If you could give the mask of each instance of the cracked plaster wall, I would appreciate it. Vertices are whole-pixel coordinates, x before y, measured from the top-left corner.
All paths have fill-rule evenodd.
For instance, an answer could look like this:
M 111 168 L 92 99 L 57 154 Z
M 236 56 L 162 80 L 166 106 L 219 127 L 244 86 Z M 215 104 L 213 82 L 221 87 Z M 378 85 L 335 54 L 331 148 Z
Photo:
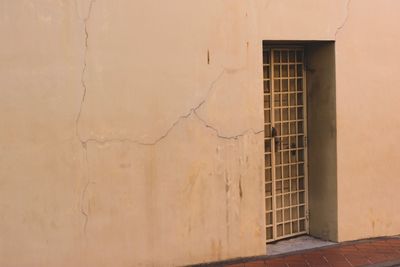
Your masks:
M 386 41 L 399 42 L 398 31 L 389 25 L 396 22 L 393 5 L 398 6 L 396 1 L 344 1 L 234 0 L 172 1 L 38 0 L 0 0 L 0 32 L 3 38 L 0 47 L 1 121 L 0 144 L 0 266 L 174 266 L 265 253 L 263 205 L 263 134 L 261 40 L 337 40 L 338 118 L 338 145 L 339 235 L 342 240 L 399 231 L 394 223 L 388 225 L 390 209 L 380 209 L 371 199 L 368 212 L 357 204 L 362 196 L 376 193 L 374 183 L 380 169 L 394 182 L 395 166 L 380 166 L 360 175 L 349 163 L 359 152 L 357 142 L 372 151 L 371 139 L 379 134 L 368 130 L 369 121 L 386 112 L 394 115 L 397 106 L 376 89 L 385 87 L 378 80 L 391 85 L 387 93 L 396 96 L 395 85 L 400 83 L 391 73 L 397 62 L 390 57 L 376 58 L 381 75 L 371 80 L 360 71 L 372 63 L 364 57 L 381 48 L 396 54 L 395 48 L 376 40 L 365 47 L 363 41 L 370 41 L 369 30 Z M 376 156 L 395 156 L 394 142 L 396 119 L 384 121 L 391 138 L 383 141 Z M 366 118 L 353 110 L 353 96 L 361 101 L 355 106 L 363 110 L 378 97 L 386 107 Z M 373 233 L 370 224 L 353 215 L 354 207 L 371 217 L 382 216 L 385 226 L 375 219 Z M 362 182 L 366 174 L 368 183 L 349 199 L 349 189 Z M 373 9 L 382 20 L 370 29 Z M 361 156 L 355 162 L 358 167 L 370 163 L 371 159 Z M 357 231 L 349 230 L 348 219 L 361 224 Z M 378 197 L 392 187 L 382 185 Z M 349 135 L 349 121 L 358 121 Z M 354 68 L 359 79 L 351 81 Z M 390 204 L 387 197 L 381 204 Z

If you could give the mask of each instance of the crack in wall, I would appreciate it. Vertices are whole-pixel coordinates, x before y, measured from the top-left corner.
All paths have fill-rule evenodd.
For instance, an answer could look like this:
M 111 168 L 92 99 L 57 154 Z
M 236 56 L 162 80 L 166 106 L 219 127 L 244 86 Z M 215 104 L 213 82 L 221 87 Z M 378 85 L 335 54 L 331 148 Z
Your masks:
M 204 119 L 200 117 L 196 111 L 192 112 L 195 116 L 205 127 L 210 129 L 215 132 L 217 137 L 222 139 L 233 140 L 231 139 L 236 140 L 239 138 L 244 136 L 245 134 L 250 132 L 251 133 L 255 135 L 262 133 L 265 130 L 259 130 L 257 131 L 252 128 L 244 130 L 244 131 L 239 134 L 229 136 L 225 136 L 220 134 L 218 129 L 211 125 L 207 123 Z
M 89 212 L 84 206 L 84 202 L 86 198 L 86 194 L 89 186 L 91 182 L 89 176 L 88 178 L 89 173 L 88 169 L 89 163 L 88 165 L 87 150 L 87 145 L 81 138 L 79 131 L 79 123 L 81 116 L 84 104 L 86 97 L 87 89 L 87 85 L 85 80 L 85 76 L 87 68 L 87 63 L 88 41 L 89 37 L 88 28 L 88 22 L 90 18 L 92 11 L 93 5 L 96 0 L 90 0 L 87 15 L 83 18 L 84 34 L 84 46 L 83 61 L 83 65 L 81 73 L 81 84 L 83 91 L 78 113 L 75 122 L 75 133 L 77 137 L 81 144 L 83 151 L 86 165 L 87 177 L 87 181 L 82 192 L 80 200 L 80 211 L 84 219 L 83 229 L 83 233 L 86 234 L 86 230 L 89 219 Z M 78 9 L 78 4 L 76 1 L 77 7 Z
M 350 5 L 352 0 L 348 0 L 346 6 L 346 15 L 343 21 L 337 29 L 335 33 L 335 36 L 334 38 L 336 41 L 338 33 L 341 31 L 347 22 L 349 17 Z
M 88 22 L 91 16 L 93 5 L 96 0 L 92 0 L 89 2 L 89 6 L 87 16 L 83 18 L 84 32 L 85 37 L 84 40 L 84 48 L 83 61 L 83 65 L 81 75 L 81 84 L 83 91 L 81 100 L 78 113 L 76 119 L 75 123 L 76 125 L 76 135 L 80 141 L 83 147 L 83 143 L 79 133 L 79 123 L 81 116 L 84 104 L 86 97 L 87 89 L 87 85 L 85 80 L 85 76 L 87 68 L 87 64 L 88 42 L 89 38 L 88 27 Z
M 81 213 L 84 217 L 83 231 L 86 235 L 86 230 L 89 219 L 89 213 L 88 209 L 85 209 L 84 206 L 84 202 L 86 198 L 86 194 L 89 186 L 91 182 L 89 178 L 88 178 L 83 190 L 82 191 L 80 202 L 80 211 Z M 89 173 L 88 168 L 88 164 L 87 151 L 85 148 L 85 159 L 86 163 L 87 173 Z
M 80 142 L 86 147 L 88 143 L 95 143 L 100 145 L 104 145 L 110 143 L 130 143 L 138 145 L 147 146 L 152 146 L 156 145 L 161 141 L 167 137 L 170 133 L 181 121 L 189 118 L 193 116 L 199 120 L 206 128 L 210 129 L 215 132 L 218 138 L 225 139 L 235 139 L 235 140 L 249 132 L 254 134 L 258 134 L 265 131 L 261 130 L 257 131 L 251 128 L 246 130 L 239 134 L 233 135 L 222 135 L 218 129 L 208 123 L 202 118 L 198 115 L 197 111 L 205 104 L 210 94 L 214 88 L 216 84 L 222 77 L 225 73 L 231 71 L 224 68 L 219 74 L 211 83 L 208 89 L 208 91 L 204 99 L 198 104 L 194 107 L 190 108 L 188 112 L 178 117 L 164 133 L 153 141 L 149 142 L 145 142 L 133 139 L 127 138 L 122 138 L 100 139 L 92 138 L 84 139 L 80 138 Z
M 197 112 L 206 102 L 217 82 L 222 78 L 225 73 L 231 73 L 233 69 L 224 68 L 211 83 L 205 97 L 195 106 L 189 109 L 189 111 L 178 117 L 164 133 L 153 141 L 149 142 L 145 142 L 128 138 L 97 139 L 93 138 L 83 139 L 79 130 L 79 125 L 85 103 L 88 87 L 85 78 L 87 70 L 87 64 L 88 44 L 89 38 L 88 25 L 92 12 L 93 6 L 96 0 L 90 0 L 87 15 L 82 19 L 84 28 L 84 42 L 83 65 L 81 75 L 81 86 L 83 90 L 78 113 L 75 122 L 75 133 L 80 143 L 83 150 L 87 172 L 87 176 L 89 176 L 89 170 L 88 168 L 89 164 L 87 156 L 87 146 L 89 143 L 93 143 L 102 145 L 110 143 L 131 143 L 144 146 L 152 146 L 156 145 L 168 136 L 173 129 L 183 120 L 185 120 L 193 116 L 207 128 L 215 132 L 217 138 L 228 140 L 236 140 L 248 133 L 257 134 L 264 132 L 264 130 L 257 131 L 252 128 L 245 130 L 239 134 L 231 135 L 222 135 L 218 129 L 208 123 L 205 119 L 201 118 Z M 89 186 L 91 183 L 90 178 L 88 177 L 80 198 L 80 212 L 84 218 L 83 231 L 86 235 L 86 230 L 89 219 L 89 212 L 87 208 L 85 208 L 84 203 Z

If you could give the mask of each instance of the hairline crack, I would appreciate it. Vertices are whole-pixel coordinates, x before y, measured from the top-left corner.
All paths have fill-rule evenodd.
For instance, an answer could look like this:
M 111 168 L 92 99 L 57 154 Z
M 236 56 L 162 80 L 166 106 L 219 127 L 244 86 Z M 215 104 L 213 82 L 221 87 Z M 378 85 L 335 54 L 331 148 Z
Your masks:
M 348 20 L 350 11 L 350 5 L 352 0 L 347 0 L 346 9 L 346 15 L 343 21 L 336 30 L 334 37 L 334 40 L 338 39 L 337 38 L 338 33 L 343 29 Z

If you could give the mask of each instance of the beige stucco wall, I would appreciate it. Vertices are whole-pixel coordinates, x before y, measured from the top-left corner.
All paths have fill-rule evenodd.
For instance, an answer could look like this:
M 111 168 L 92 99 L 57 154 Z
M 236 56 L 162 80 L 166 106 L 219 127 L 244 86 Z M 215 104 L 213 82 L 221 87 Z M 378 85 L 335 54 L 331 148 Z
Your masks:
M 261 254 L 265 253 L 263 164 L 262 40 L 336 40 L 338 187 L 338 230 L 339 240 L 400 233 L 400 214 L 396 209 L 399 166 L 397 162 L 399 121 L 398 117 L 398 46 L 400 41 L 397 14 L 400 2 L 393 0 L 322 1 L 318 0 L 202 0 L 144 1 L 0 0 L 0 83 L 1 87 L 0 112 L 0 266 L 173 266 Z
M 400 234 L 400 213 L 399 206 L 400 196 L 397 189 L 400 185 L 399 172 L 400 144 L 398 140 L 400 133 L 399 101 L 400 95 L 400 65 L 399 60 L 400 30 L 398 26 L 399 20 L 397 11 L 400 7 L 400 1 L 351 1 L 349 8 L 349 16 L 345 26 L 339 34 L 336 45 L 337 53 L 337 92 L 338 172 L 339 240 L 345 240 L 382 235 Z

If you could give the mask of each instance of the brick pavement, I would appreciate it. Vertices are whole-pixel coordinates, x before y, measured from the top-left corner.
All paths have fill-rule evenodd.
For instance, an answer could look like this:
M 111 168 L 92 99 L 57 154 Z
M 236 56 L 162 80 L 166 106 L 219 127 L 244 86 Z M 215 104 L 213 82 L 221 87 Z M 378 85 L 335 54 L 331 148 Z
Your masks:
M 381 238 L 335 244 L 331 246 L 302 251 L 292 253 L 284 255 L 269 256 L 251 258 L 213 264 L 207 266 L 241 267 L 317 267 L 321 267 L 325 266 L 332 267 L 374 266 L 400 266 L 400 237 L 386 237 Z

